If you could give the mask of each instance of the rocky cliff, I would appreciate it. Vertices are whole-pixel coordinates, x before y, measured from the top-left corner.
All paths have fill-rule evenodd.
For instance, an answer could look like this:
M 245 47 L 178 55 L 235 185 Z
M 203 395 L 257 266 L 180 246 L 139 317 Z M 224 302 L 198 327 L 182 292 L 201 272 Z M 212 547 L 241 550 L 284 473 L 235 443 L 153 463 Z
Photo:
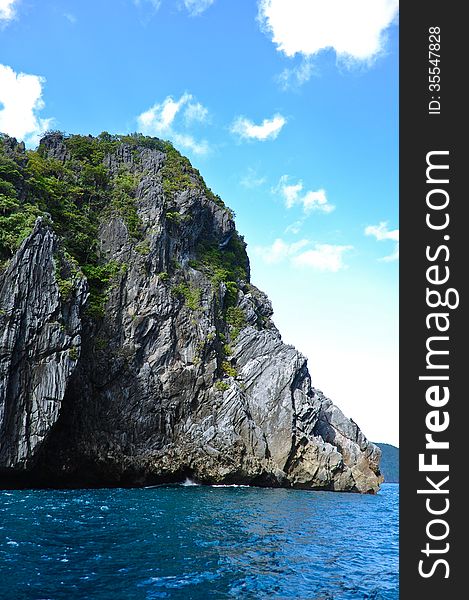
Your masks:
M 34 153 L 4 135 L 0 142 L 0 258 L 4 261 L 0 278 L 0 485 L 144 485 L 179 481 L 189 477 L 202 483 L 236 483 L 375 493 L 382 479 L 379 470 L 380 450 L 320 392 L 312 387 L 305 358 L 292 347 L 284 344 L 272 321 L 272 307 L 267 297 L 250 283 L 249 263 L 242 237 L 236 231 L 232 213 L 206 185 L 198 172 L 169 143 L 139 135 L 86 137 L 49 133 Z

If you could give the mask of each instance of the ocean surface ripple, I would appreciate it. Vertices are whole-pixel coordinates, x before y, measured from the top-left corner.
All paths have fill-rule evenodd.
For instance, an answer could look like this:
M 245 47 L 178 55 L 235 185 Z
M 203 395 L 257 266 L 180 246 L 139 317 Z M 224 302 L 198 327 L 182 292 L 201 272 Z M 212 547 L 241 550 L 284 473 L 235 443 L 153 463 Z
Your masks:
M 290 598 L 324 600 L 350 600 L 355 599 L 394 600 L 398 599 L 398 513 L 399 485 L 385 483 L 376 497 L 353 494 L 239 487 L 200 487 L 186 482 L 181 486 L 134 489 L 0 491 L 0 599 L 18 600 L 151 600 L 159 598 L 191 599 L 230 598 Z

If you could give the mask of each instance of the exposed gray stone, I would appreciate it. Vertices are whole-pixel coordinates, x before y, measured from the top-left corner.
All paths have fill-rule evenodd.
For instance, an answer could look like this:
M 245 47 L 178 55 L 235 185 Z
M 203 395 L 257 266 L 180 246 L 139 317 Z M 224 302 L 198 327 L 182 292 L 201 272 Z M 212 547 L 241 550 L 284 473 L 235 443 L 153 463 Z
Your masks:
M 0 441 L 0 464 L 5 467 L 26 468 L 34 457 L 58 418 L 68 382 L 78 362 L 81 345 L 81 327 L 80 310 L 86 301 L 87 287 L 84 278 L 76 276 L 70 299 L 61 298 L 56 278 L 58 251 L 57 239 L 49 227 L 45 226 L 39 218 L 32 234 L 27 238 L 11 261 L 5 274 L 0 280 Z
M 226 284 L 214 284 L 203 267 L 194 262 L 200 242 L 213 238 L 222 250 L 236 229 L 230 212 L 196 189 L 183 190 L 171 199 L 171 209 L 182 215 L 177 224 L 166 217 L 168 199 L 164 197 L 161 176 L 165 155 L 160 150 L 140 149 L 139 161 L 125 144 L 104 161 L 112 176 L 122 164 L 141 174 L 135 200 L 144 230 L 145 253 L 129 235 L 124 220 L 116 215 L 103 220 L 98 240 L 103 257 L 124 265 L 111 287 L 103 320 L 93 320 L 86 316 L 87 283 L 82 275 L 75 275 L 72 297 L 61 298 L 57 273 L 57 256 L 66 269 L 68 265 L 52 228 L 39 220 L 33 233 L 24 242 L 0 280 L 0 483 L 24 474 L 23 481 L 54 485 L 135 485 L 182 480 L 187 475 L 203 483 L 243 483 L 374 493 L 380 485 L 379 449 L 319 391 L 312 388 L 305 358 L 291 346 L 284 344 L 271 319 L 273 309 L 267 297 L 248 282 L 240 282 L 236 306 L 246 318 L 239 334 L 221 318 L 228 293 Z M 68 159 L 62 139 L 57 135 L 45 145 L 52 157 Z M 192 305 L 173 291 L 182 282 L 198 293 Z M 231 348 L 231 354 L 223 347 L 222 334 Z

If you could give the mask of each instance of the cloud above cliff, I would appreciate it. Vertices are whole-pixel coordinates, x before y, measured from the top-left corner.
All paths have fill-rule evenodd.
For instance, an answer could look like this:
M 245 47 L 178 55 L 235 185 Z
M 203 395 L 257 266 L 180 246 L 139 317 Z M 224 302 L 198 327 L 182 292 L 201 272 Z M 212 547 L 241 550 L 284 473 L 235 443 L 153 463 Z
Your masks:
M 370 225 L 366 227 L 364 231 L 365 235 L 374 237 L 378 241 L 391 241 L 395 242 L 394 250 L 391 254 L 379 259 L 382 261 L 387 262 L 391 262 L 399 259 L 399 229 L 389 230 L 387 222 L 383 221 L 376 225 Z
M 161 0 L 133 0 L 133 3 L 138 7 L 142 7 L 146 5 L 150 5 L 153 9 L 155 12 L 159 9 L 161 4 Z
M 242 177 L 240 181 L 241 186 L 247 189 L 254 189 L 260 187 L 266 183 L 268 179 L 264 175 L 260 175 L 254 168 L 249 167 L 245 173 Z
M 342 245 L 322 244 L 316 243 L 313 248 L 297 255 L 292 258 L 292 265 L 308 267 L 321 271 L 325 271 L 336 272 L 345 268 L 344 257 L 345 253 L 353 249 L 352 245 Z
M 215 0 L 182 0 L 179 4 L 180 9 L 186 9 L 189 15 L 194 17 L 202 14 L 213 4 Z M 142 7 L 148 5 L 152 7 L 155 13 L 161 6 L 163 0 L 133 0 L 133 3 L 138 7 Z M 4 0 L 0 0 L 0 4 Z
M 283 87 L 290 87 L 291 83 L 300 85 L 309 79 L 312 72 L 311 59 L 326 49 L 334 51 L 339 61 L 348 64 L 369 64 L 384 51 L 386 43 L 386 31 L 397 18 L 399 5 L 398 0 L 260 0 L 258 18 L 262 29 L 271 39 L 278 51 L 291 58 L 300 55 L 303 61 L 299 67 L 284 70 L 280 78 Z
M 161 103 L 156 103 L 137 117 L 138 126 L 142 133 L 173 141 L 176 145 L 199 155 L 207 154 L 210 150 L 209 141 L 196 139 L 188 128 L 195 124 L 202 124 L 208 121 L 208 109 L 194 99 L 190 93 L 184 93 L 177 101 L 171 96 L 167 96 Z
M 76 24 L 78 19 L 77 19 L 76 15 L 70 12 L 64 12 L 63 16 L 71 25 L 75 25 Z
M 276 78 L 278 83 L 283 90 L 295 89 L 307 82 L 315 71 L 315 66 L 312 59 L 309 57 L 305 57 L 299 64 L 292 67 L 286 67 Z
M 169 95 L 163 102 L 154 104 L 152 107 L 138 116 L 139 124 L 146 129 L 152 128 L 155 132 L 162 133 L 169 131 L 178 113 L 184 105 L 189 103 L 192 98 L 190 94 L 185 93 L 179 100 L 175 100 Z
M 237 117 L 232 124 L 230 129 L 232 133 L 238 136 L 240 140 L 247 140 L 264 141 L 276 139 L 282 129 L 287 121 L 285 117 L 277 113 L 271 118 L 265 118 L 261 124 L 256 124 L 249 119 L 243 116 Z
M 328 202 L 326 192 L 323 188 L 315 191 L 311 190 L 305 190 L 303 182 L 300 180 L 295 183 L 290 183 L 288 175 L 283 175 L 280 179 L 276 187 L 273 191 L 280 194 L 284 201 L 285 206 L 289 209 L 297 205 L 301 206 L 305 214 L 309 214 L 314 211 L 329 213 L 336 208 Z
M 18 0 L 0 0 L 0 25 L 7 23 L 14 19 L 16 15 L 16 7 L 18 3 Z
M 254 251 L 268 264 L 273 264 L 281 262 L 296 255 L 301 249 L 310 244 L 310 241 L 304 239 L 290 244 L 279 238 L 278 238 L 269 246 L 259 246 L 254 248 Z
M 11 67 L 0 64 L 0 131 L 24 141 L 28 145 L 34 145 L 38 143 L 40 137 L 50 126 L 52 119 L 39 117 L 39 112 L 46 106 L 42 97 L 44 80 L 42 76 L 15 72 Z
M 279 237 L 269 246 L 260 246 L 254 248 L 254 252 L 267 264 L 276 264 L 287 261 L 294 267 L 306 267 L 314 270 L 326 272 L 336 272 L 348 268 L 344 261 L 344 255 L 354 247 L 350 245 L 338 245 L 314 243 L 306 239 L 291 243 L 286 242 Z
M 204 123 L 208 121 L 209 117 L 209 113 L 207 108 L 203 106 L 200 102 L 189 102 L 186 107 L 184 111 L 184 119 L 187 124 L 197 123 Z
M 204 12 L 213 4 L 215 0 L 184 0 L 184 5 L 187 10 L 191 16 L 198 16 Z

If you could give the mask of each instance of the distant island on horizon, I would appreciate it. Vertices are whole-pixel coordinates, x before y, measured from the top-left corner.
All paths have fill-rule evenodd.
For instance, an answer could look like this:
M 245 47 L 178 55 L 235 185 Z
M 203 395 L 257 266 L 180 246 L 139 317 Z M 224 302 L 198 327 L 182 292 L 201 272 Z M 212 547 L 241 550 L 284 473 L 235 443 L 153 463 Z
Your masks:
M 399 483 L 399 448 L 393 445 L 384 443 L 374 442 L 381 450 L 382 454 L 381 456 L 380 469 L 384 477 L 384 483 Z

